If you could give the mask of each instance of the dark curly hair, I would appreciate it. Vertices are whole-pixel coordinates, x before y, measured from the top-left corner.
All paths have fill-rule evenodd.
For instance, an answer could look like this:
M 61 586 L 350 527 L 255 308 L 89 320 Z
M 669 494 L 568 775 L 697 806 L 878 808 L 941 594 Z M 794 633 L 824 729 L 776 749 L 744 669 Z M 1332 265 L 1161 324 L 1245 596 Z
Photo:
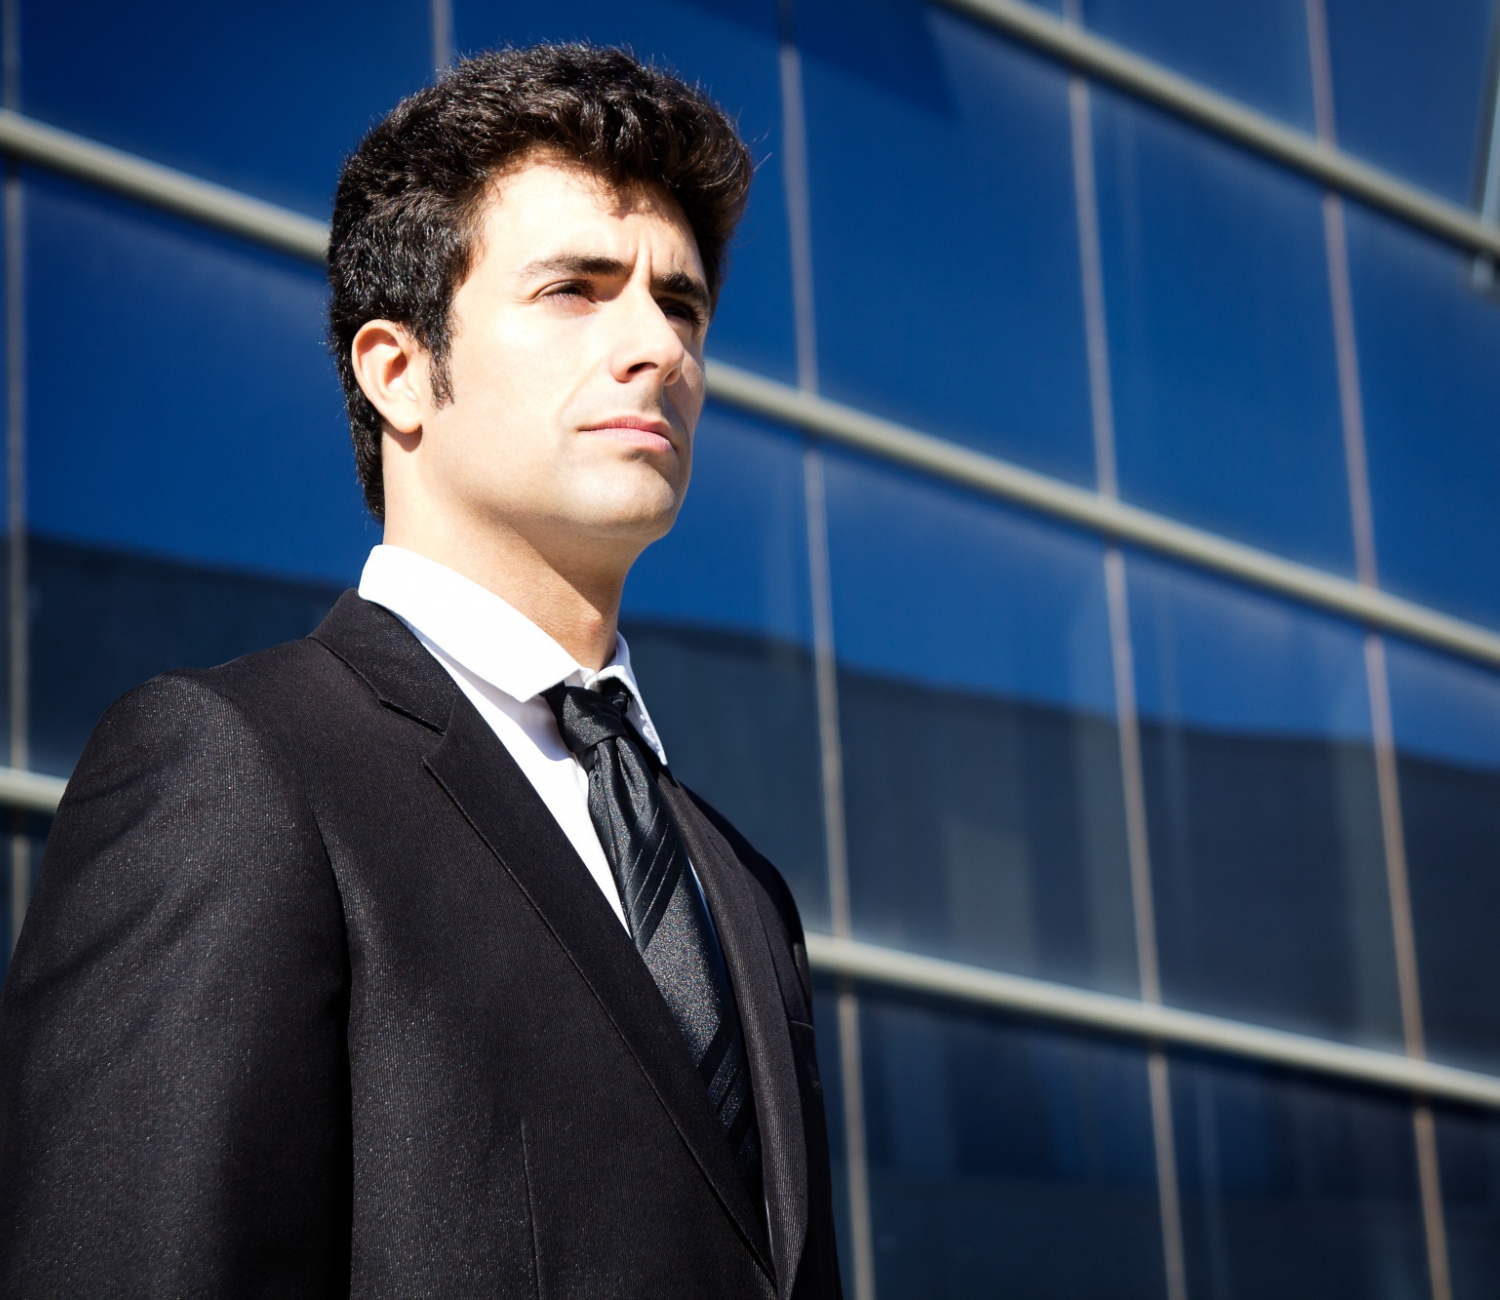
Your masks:
M 357 470 L 370 512 L 385 517 L 381 461 L 382 420 L 355 380 L 350 354 L 354 334 L 371 319 L 388 319 L 406 325 L 432 358 L 435 396 L 442 402 L 452 397 L 448 366 L 452 298 L 471 270 L 484 198 L 493 179 L 532 151 L 545 150 L 574 161 L 616 187 L 644 184 L 662 188 L 678 202 L 695 236 L 714 301 L 722 284 L 728 244 L 745 206 L 753 171 L 750 157 L 731 120 L 704 92 L 622 50 L 576 43 L 492 51 L 460 62 L 432 85 L 408 97 L 370 131 L 343 166 L 336 194 L 329 247 L 330 337 L 351 424 Z

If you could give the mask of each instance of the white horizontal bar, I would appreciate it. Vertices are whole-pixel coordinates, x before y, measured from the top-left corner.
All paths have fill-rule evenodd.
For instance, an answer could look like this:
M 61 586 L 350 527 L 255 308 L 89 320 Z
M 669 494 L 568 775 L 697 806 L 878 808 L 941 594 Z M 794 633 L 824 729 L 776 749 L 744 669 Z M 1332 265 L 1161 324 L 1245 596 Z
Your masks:
M 1307 134 L 1184 77 L 1171 70 L 1021 0 L 939 0 L 943 4 L 1094 77 L 1310 177 L 1472 251 L 1500 254 L 1500 230 L 1468 209 L 1450 203 Z
M 19 769 L 0 767 L 0 807 L 45 813 L 55 812 L 67 784 L 65 779 Z
M 1407 1057 L 989 970 L 811 932 L 807 936 L 808 958 L 814 970 L 885 986 L 1151 1041 L 1214 1052 L 1440 1099 L 1500 1109 L 1500 1078 Z
M 303 259 L 320 263 L 327 258 L 328 229 L 323 222 L 33 120 L 10 110 L 0 109 L 0 151 Z
M 709 395 L 748 410 L 1106 535 L 1114 539 L 1177 558 L 1385 630 L 1500 666 L 1500 634 L 1364 585 L 1219 536 L 731 366 L 711 361 L 708 367 Z

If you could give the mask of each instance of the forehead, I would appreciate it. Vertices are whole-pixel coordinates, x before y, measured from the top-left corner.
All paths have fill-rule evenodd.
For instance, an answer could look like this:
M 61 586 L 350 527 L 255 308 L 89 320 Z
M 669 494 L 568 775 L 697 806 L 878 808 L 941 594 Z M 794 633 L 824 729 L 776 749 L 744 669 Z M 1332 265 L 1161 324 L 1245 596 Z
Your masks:
M 606 254 L 629 261 L 647 250 L 656 269 L 687 270 L 701 279 L 703 270 L 694 235 L 680 206 L 663 188 L 640 185 L 617 187 L 582 166 L 542 158 L 525 162 L 500 176 L 485 197 L 480 223 L 482 259 L 519 267 L 556 253 Z

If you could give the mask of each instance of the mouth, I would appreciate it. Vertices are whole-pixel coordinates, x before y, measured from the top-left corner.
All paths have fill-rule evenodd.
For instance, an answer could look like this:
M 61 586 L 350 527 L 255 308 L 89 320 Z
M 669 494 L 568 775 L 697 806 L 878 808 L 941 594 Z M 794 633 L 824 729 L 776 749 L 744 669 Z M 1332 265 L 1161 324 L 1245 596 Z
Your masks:
M 674 449 L 671 426 L 665 419 L 623 415 L 606 419 L 595 424 L 581 427 L 580 432 L 596 436 L 602 436 L 630 447 L 653 452 L 666 452 Z

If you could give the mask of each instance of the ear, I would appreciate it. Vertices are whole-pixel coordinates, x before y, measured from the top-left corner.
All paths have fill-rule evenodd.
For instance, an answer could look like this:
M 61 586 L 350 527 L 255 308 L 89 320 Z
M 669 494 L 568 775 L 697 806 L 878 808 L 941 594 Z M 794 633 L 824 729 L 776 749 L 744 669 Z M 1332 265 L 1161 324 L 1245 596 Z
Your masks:
M 430 396 L 427 353 L 404 326 L 387 320 L 375 320 L 364 323 L 351 343 L 351 361 L 355 377 L 365 395 L 395 433 L 408 435 L 420 432 Z

